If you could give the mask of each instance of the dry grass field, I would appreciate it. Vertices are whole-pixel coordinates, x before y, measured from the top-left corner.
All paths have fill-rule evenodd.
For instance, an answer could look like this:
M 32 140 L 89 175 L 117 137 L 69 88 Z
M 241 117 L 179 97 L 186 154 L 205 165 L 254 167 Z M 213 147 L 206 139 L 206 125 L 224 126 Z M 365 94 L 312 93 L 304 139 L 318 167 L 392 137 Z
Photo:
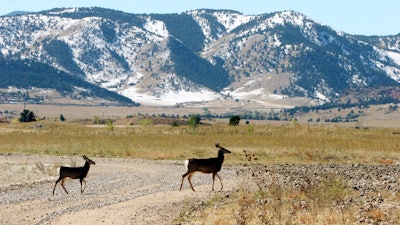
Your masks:
M 121 158 L 144 158 L 154 160 L 183 160 L 190 157 L 204 158 L 217 155 L 213 145 L 217 141 L 233 152 L 225 161 L 226 165 L 239 168 L 238 172 L 246 170 L 246 174 L 255 175 L 249 180 L 243 181 L 243 185 L 230 193 L 217 193 L 207 201 L 185 206 L 180 217 L 175 220 L 175 224 L 260 224 L 281 224 L 282 220 L 289 224 L 350 224 L 357 223 L 392 224 L 400 222 L 400 211 L 393 211 L 400 199 L 399 189 L 379 190 L 382 186 L 377 185 L 377 190 L 361 193 L 348 184 L 347 178 L 331 172 L 319 175 L 317 180 L 307 184 L 302 184 L 303 190 L 297 187 L 287 188 L 286 183 L 275 180 L 267 180 L 265 176 L 257 176 L 257 174 L 270 174 L 261 166 L 280 165 L 311 166 L 315 165 L 336 166 L 366 165 L 372 168 L 376 166 L 388 166 L 398 169 L 400 164 L 400 111 L 388 112 L 384 106 L 370 108 L 360 123 L 307 123 L 310 117 L 320 117 L 347 112 L 343 110 L 339 112 L 322 112 L 318 115 L 314 114 L 301 115 L 297 123 L 289 122 L 251 121 L 249 125 L 228 126 L 228 120 L 219 120 L 203 121 L 208 125 L 201 125 L 194 129 L 186 125 L 174 126 L 155 123 L 140 123 L 141 118 L 136 116 L 138 112 L 151 115 L 160 113 L 177 114 L 177 109 L 171 108 L 163 110 L 152 108 L 112 108 L 45 106 L 31 106 L 26 107 L 45 119 L 30 123 L 20 123 L 13 121 L 6 123 L 0 123 L 0 154 L 16 153 L 64 156 L 74 156 L 85 154 L 100 158 L 116 157 Z M 371 201 L 379 201 L 384 198 L 386 208 L 380 205 L 360 210 L 363 201 Z M 93 124 L 96 117 L 113 119 L 113 123 L 102 125 Z M 1 111 L 12 110 L 12 105 L 1 105 Z M 57 118 L 61 113 L 68 119 L 61 123 Z M 190 109 L 187 113 L 201 113 L 203 109 Z M 373 196 L 364 198 L 354 197 L 360 195 Z M 355 214 L 365 215 L 354 219 Z M 400 180 L 394 180 L 397 188 Z M 185 108 L 180 108 L 180 113 L 184 112 Z M 126 115 L 134 115 L 129 120 Z
M 0 123 L 0 153 L 12 152 L 70 156 L 84 154 L 89 154 L 99 157 L 123 157 L 182 160 L 188 157 L 205 157 L 209 155 L 214 155 L 214 149 L 209 149 L 216 141 L 229 146 L 235 153 L 230 158 L 230 163 L 239 163 L 243 161 L 242 151 L 245 150 L 250 153 L 257 155 L 259 163 L 331 164 L 346 164 L 353 163 L 376 164 L 386 160 L 397 162 L 399 155 L 400 136 L 397 128 L 379 128 L 359 129 L 335 126 L 322 126 L 282 125 L 278 126 L 252 125 L 231 126 L 223 125 L 200 126 L 194 129 L 185 125 L 175 127 L 170 125 L 129 125 L 120 126 L 94 125 L 46 120 L 30 123 Z

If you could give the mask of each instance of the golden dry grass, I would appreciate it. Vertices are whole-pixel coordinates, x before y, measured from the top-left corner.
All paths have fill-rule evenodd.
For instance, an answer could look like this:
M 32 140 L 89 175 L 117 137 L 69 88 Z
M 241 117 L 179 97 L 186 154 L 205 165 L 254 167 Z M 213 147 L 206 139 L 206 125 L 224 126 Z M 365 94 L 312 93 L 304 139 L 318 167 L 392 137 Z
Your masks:
M 0 124 L 0 152 L 4 153 L 13 152 L 58 155 L 71 155 L 86 154 L 103 157 L 130 157 L 156 159 L 168 159 L 179 160 L 191 157 L 205 157 L 217 155 L 214 143 L 218 142 L 235 153 L 227 157 L 227 163 L 239 163 L 243 161 L 242 150 L 257 155 L 259 163 L 296 163 L 307 164 L 324 163 L 344 164 L 351 163 L 376 164 L 390 164 L 399 161 L 400 135 L 396 135 L 397 129 L 382 128 L 360 129 L 341 127 L 311 127 L 298 125 L 268 126 L 244 125 L 235 127 L 223 125 L 200 126 L 195 129 L 185 126 L 174 127 L 170 126 L 115 126 L 111 128 L 107 126 L 90 126 L 74 123 L 43 121 L 31 123 L 14 123 Z
M 368 224 L 399 224 L 400 220 L 398 208 L 399 196 L 390 191 L 383 189 L 364 200 L 358 197 L 365 194 L 355 190 L 347 185 L 339 176 L 332 175 L 314 184 L 310 184 L 302 190 L 289 188 L 277 182 L 272 182 L 266 187 L 255 189 L 250 188 L 251 184 L 247 181 L 235 191 L 230 193 L 226 192 L 217 192 L 212 198 L 205 202 L 196 203 L 188 202 L 179 217 L 175 219 L 174 224 L 181 224 L 200 225 L 204 224 L 223 225 L 234 224 L 243 225 L 274 224 L 278 225 L 283 224 Z M 365 207 L 370 205 L 370 201 L 379 198 L 386 203 L 372 207 Z

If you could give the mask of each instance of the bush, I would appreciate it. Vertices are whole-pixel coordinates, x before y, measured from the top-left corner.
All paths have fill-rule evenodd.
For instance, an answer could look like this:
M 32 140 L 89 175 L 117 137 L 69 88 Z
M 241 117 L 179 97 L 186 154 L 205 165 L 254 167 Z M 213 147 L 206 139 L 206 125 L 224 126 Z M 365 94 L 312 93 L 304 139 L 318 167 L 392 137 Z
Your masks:
M 36 118 L 33 112 L 29 110 L 25 109 L 20 115 L 22 116 L 19 118 L 19 122 L 29 122 L 36 121 Z
M 236 115 L 232 115 L 234 116 L 231 116 L 229 121 L 229 125 L 234 126 L 238 126 L 240 121 L 240 116 Z
M 139 122 L 140 125 L 145 126 L 149 126 L 153 125 L 153 121 L 152 120 L 148 118 L 145 118 Z
M 188 121 L 188 125 L 191 127 L 195 128 L 196 127 L 200 124 L 201 119 L 200 115 L 191 115 Z

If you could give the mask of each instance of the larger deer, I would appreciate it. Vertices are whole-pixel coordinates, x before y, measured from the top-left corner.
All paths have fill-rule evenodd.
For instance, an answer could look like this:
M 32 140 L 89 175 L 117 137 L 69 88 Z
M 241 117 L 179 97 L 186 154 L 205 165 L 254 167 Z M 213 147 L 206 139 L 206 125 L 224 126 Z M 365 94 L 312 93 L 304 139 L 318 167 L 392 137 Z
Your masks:
M 74 179 L 78 179 L 80 180 L 81 188 L 81 194 L 83 193 L 86 187 L 86 183 L 84 179 L 87 175 L 90 168 L 90 165 L 95 165 L 95 162 L 90 159 L 85 155 L 83 155 L 83 157 L 86 161 L 83 167 L 69 167 L 61 166 L 59 169 L 59 177 L 57 181 L 55 183 L 53 190 L 53 196 L 58 182 L 61 181 L 61 185 L 65 192 L 68 194 L 68 192 L 64 186 L 64 183 L 65 179 L 69 178 Z M 82 186 L 82 182 L 84 182 L 85 183 L 85 187 L 83 189 Z
M 183 182 L 185 177 L 188 176 L 188 181 L 190 185 L 192 190 L 195 191 L 191 182 L 191 178 L 196 171 L 202 172 L 205 173 L 212 173 L 212 177 L 213 181 L 212 186 L 212 191 L 214 191 L 214 183 L 216 175 L 219 179 L 221 184 L 221 189 L 222 191 L 223 187 L 222 181 L 218 173 L 221 170 L 222 164 L 224 160 L 224 154 L 230 153 L 232 152 L 224 148 L 217 143 L 216 143 L 215 147 L 219 148 L 218 153 L 218 158 L 198 159 L 193 158 L 185 161 L 185 166 L 187 167 L 187 171 L 182 177 L 182 179 L 180 187 L 180 192 L 182 189 Z

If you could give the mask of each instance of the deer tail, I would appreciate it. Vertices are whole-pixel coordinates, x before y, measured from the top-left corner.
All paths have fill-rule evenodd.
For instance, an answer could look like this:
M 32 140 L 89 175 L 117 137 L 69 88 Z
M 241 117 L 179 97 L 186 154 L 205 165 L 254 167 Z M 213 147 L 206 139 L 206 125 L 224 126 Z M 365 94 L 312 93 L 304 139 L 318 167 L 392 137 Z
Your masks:
M 188 170 L 189 160 L 185 160 L 184 163 L 185 166 Z

